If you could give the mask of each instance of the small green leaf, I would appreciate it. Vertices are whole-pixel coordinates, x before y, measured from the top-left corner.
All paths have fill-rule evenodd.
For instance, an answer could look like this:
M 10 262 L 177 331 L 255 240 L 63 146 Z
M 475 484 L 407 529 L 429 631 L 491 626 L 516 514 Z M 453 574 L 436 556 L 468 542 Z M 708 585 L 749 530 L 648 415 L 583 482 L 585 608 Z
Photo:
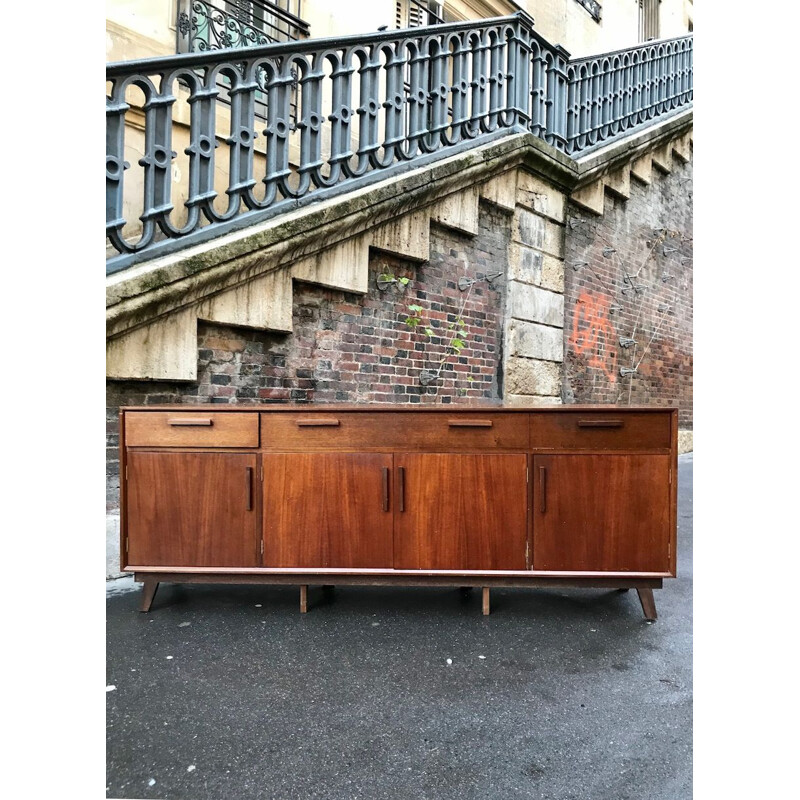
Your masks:
M 383 273 L 385 274 L 381 274 L 379 279 L 386 282 L 390 282 L 394 279 L 394 275 L 393 275 L 389 273 Z
M 474 382 L 474 378 L 470 375 L 468 376 L 467 377 L 467 381 L 470 383 Z
M 450 346 L 457 350 L 461 349 L 466 345 L 461 339 L 455 338 L 451 340 Z
M 427 327 L 426 329 L 425 327 L 425 332 L 429 337 L 433 337 L 435 334 L 433 330 L 429 327 Z
M 416 317 L 410 316 L 405 319 L 406 324 L 412 327 L 419 325 L 420 320 Z
M 405 286 L 410 282 L 410 279 L 406 277 L 403 277 L 399 279 L 400 283 Z

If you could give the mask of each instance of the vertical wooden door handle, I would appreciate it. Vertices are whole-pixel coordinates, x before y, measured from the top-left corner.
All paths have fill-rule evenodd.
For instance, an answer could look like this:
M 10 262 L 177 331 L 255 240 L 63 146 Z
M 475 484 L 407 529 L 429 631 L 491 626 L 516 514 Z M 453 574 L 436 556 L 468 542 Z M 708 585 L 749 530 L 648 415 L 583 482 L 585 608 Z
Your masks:
M 546 467 L 540 465 L 539 470 L 540 498 L 540 509 L 541 513 L 546 513 L 546 506 L 547 472 Z
M 254 471 L 252 467 L 246 467 L 246 494 L 247 498 L 246 511 L 252 511 L 253 507 L 253 473 Z
M 385 512 L 389 511 L 389 474 L 390 470 L 387 466 L 382 469 L 382 510 Z
M 398 468 L 399 482 L 399 499 L 398 497 L 399 511 L 404 513 L 405 507 L 405 468 L 401 466 Z

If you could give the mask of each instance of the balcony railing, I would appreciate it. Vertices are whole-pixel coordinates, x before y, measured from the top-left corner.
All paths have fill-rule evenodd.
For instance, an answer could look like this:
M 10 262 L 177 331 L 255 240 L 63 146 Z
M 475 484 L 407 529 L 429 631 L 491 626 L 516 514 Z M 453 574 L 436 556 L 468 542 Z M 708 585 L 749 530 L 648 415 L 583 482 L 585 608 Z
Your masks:
M 210 50 L 249 47 L 279 42 L 297 41 L 308 36 L 309 24 L 300 18 L 300 0 L 280 3 L 263 0 L 242 0 L 232 2 L 200 0 L 184 0 L 179 9 L 177 27 L 179 35 L 178 52 L 205 52 Z
M 112 64 L 107 67 L 107 236 L 117 253 L 108 261 L 108 272 L 266 219 L 287 209 L 342 192 L 514 132 L 529 131 L 557 149 L 574 155 L 683 107 L 692 102 L 692 37 L 660 42 L 570 63 L 566 50 L 548 43 L 533 30 L 532 19 L 521 11 L 513 16 L 411 29 L 197 53 Z M 222 108 L 220 78 L 226 82 L 230 105 Z M 296 101 L 298 111 L 295 125 L 291 109 Z

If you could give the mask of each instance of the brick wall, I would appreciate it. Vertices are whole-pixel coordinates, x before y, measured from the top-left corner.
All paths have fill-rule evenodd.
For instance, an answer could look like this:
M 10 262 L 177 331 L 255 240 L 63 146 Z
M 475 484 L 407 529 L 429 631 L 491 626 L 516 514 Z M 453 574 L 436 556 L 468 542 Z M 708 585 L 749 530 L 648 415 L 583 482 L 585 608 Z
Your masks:
M 565 402 L 630 404 L 677 405 L 680 409 L 680 428 L 692 428 L 692 234 L 692 163 L 681 164 L 675 157 L 672 174 L 664 175 L 653 169 L 652 183 L 648 186 L 632 178 L 630 199 L 617 199 L 606 194 L 604 216 L 598 217 L 571 203 L 568 207 L 565 249 L 565 370 L 563 395 Z M 619 339 L 634 339 L 636 344 L 623 348 Z M 620 375 L 620 369 L 637 368 L 634 375 Z
M 169 403 L 302 403 L 341 402 L 370 403 L 498 403 L 502 396 L 502 338 L 505 279 L 473 285 L 463 312 L 467 345 L 458 358 L 452 358 L 437 388 L 420 386 L 417 374 L 445 351 L 445 338 L 435 336 L 429 341 L 405 323 L 410 303 L 424 307 L 421 314 L 435 332 L 446 334 L 465 296 L 456 285 L 460 276 L 476 277 L 505 270 L 510 233 L 510 214 L 487 204 L 481 204 L 479 234 L 474 237 L 431 225 L 430 261 L 419 266 L 372 250 L 368 294 L 363 296 L 295 282 L 292 335 L 198 324 L 198 381 L 190 384 L 131 381 L 108 381 L 107 395 L 107 503 L 110 510 L 119 507 L 118 406 Z M 387 273 L 411 279 L 404 293 L 391 288 L 381 293 L 376 286 L 377 275 Z

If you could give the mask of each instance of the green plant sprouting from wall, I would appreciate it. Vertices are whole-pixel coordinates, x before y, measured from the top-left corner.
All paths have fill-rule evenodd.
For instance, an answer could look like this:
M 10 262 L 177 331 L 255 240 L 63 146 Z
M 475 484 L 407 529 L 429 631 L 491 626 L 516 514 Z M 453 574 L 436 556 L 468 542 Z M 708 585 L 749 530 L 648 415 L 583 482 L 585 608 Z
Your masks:
M 500 276 L 502 272 L 489 276 L 485 275 L 477 278 L 462 277 L 457 284 L 463 293 L 456 312 L 446 324 L 444 331 L 434 329 L 434 324 L 424 316 L 425 309 L 417 303 L 412 303 L 407 306 L 407 312 L 403 321 L 413 332 L 423 337 L 429 347 L 438 339 L 443 341 L 443 352 L 426 367 L 420 371 L 419 378 L 420 385 L 424 387 L 435 386 L 450 360 L 461 355 L 469 345 L 469 335 L 464 315 L 474 284 L 484 281 L 491 285 L 491 281 Z M 410 284 L 410 279 L 405 277 L 397 277 L 389 272 L 378 275 L 378 285 L 381 290 L 393 285 L 404 290 Z M 466 381 L 470 384 L 474 382 L 472 375 L 466 375 Z M 467 390 L 461 387 L 458 392 L 463 395 Z

